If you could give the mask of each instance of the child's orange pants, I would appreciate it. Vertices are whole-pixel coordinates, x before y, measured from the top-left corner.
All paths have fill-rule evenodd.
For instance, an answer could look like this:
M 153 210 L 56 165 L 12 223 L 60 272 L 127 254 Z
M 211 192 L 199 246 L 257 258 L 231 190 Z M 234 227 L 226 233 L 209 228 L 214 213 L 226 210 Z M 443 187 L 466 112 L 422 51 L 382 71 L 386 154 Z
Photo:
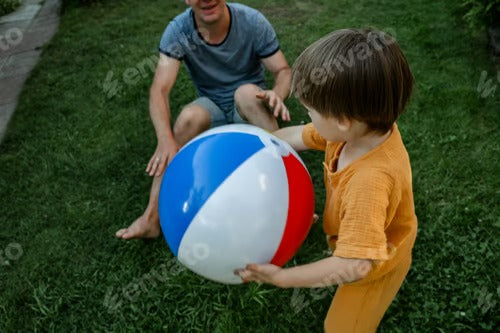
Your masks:
M 366 333 L 375 332 L 382 318 L 401 286 L 409 270 L 411 263 L 411 255 L 409 255 L 398 264 L 394 269 L 378 278 L 366 282 L 362 280 L 354 283 L 348 284 L 338 287 L 324 323 L 325 332 L 330 333 Z

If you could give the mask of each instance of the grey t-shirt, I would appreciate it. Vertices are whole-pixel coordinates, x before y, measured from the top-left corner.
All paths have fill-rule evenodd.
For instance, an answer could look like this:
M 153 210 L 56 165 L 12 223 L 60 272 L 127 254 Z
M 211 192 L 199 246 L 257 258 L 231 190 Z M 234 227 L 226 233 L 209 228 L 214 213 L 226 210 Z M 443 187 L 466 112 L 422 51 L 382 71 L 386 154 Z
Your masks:
M 196 87 L 199 96 L 207 96 L 221 108 L 226 109 L 234 104 L 234 92 L 241 85 L 247 83 L 253 83 L 265 89 L 264 69 L 260 60 L 276 53 L 280 48 L 276 34 L 273 28 L 266 18 L 258 11 L 247 6 L 234 3 L 227 3 L 231 19 L 228 33 L 224 41 L 217 45 L 209 44 L 203 40 L 197 29 L 193 11 L 189 8 L 170 22 L 164 32 L 159 47 L 160 52 L 168 56 L 184 61 L 190 75 Z

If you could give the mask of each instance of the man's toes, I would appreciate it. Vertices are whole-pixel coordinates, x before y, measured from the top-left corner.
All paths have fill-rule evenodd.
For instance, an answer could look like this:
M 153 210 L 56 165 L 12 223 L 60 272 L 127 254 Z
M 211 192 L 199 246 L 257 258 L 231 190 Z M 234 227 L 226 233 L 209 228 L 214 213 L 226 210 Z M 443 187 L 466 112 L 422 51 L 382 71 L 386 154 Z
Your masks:
M 121 229 L 116 232 L 115 235 L 118 238 L 123 238 L 123 236 L 127 233 L 128 229 L 126 228 L 122 229 Z
M 136 234 L 138 233 L 134 234 L 129 230 L 128 229 L 122 234 L 121 238 L 126 240 L 134 238 L 140 237 L 140 236 Z

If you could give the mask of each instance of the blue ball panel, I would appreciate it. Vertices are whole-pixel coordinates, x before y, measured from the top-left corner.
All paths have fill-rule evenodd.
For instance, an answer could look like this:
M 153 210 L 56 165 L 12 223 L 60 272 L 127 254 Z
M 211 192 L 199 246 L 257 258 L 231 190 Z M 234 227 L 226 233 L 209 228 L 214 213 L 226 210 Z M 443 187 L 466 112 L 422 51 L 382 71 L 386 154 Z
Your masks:
M 167 242 L 174 255 L 177 256 L 180 243 L 186 230 L 194 217 L 220 185 L 228 177 L 246 160 L 265 146 L 258 136 L 234 132 L 232 133 L 220 133 L 204 137 L 190 143 L 177 154 L 166 170 L 160 190 L 159 199 L 159 207 L 160 223 Z

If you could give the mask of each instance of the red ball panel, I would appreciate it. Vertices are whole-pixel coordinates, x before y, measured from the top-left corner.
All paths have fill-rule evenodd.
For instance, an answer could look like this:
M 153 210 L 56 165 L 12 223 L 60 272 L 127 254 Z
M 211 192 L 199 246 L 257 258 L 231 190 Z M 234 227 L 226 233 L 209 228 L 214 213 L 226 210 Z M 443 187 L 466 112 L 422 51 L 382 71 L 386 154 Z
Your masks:
M 289 205 L 286 225 L 282 239 L 278 248 L 271 262 L 274 265 L 282 266 L 292 258 L 306 238 L 311 226 L 314 212 L 314 191 L 310 176 L 301 162 L 292 154 L 282 158 L 286 169 L 289 187 Z

